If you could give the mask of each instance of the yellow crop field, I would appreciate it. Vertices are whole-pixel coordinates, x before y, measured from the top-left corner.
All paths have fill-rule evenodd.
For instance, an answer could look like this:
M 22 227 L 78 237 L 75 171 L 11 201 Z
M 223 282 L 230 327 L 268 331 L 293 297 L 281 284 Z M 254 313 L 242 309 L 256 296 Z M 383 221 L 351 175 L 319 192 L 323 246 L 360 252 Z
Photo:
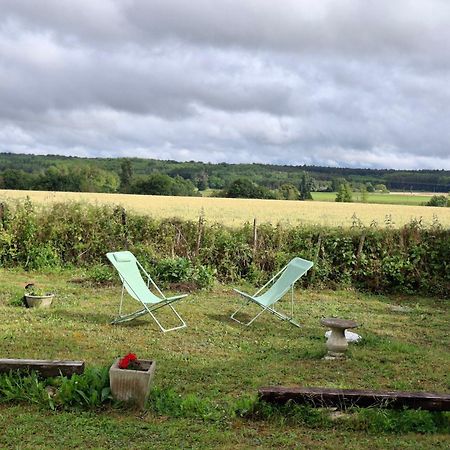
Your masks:
M 0 201 L 24 199 L 28 196 L 34 203 L 45 204 L 64 201 L 84 201 L 96 204 L 108 204 L 121 205 L 128 210 L 161 218 L 177 217 L 185 219 L 196 220 L 202 214 L 208 223 L 217 222 L 232 226 L 238 226 L 247 221 L 251 223 L 255 217 L 259 223 L 268 222 L 296 225 L 301 224 L 317 224 L 331 226 L 351 226 L 355 216 L 366 226 L 375 221 L 380 227 L 385 226 L 388 216 L 393 226 L 398 227 L 414 219 L 422 219 L 423 225 L 429 225 L 435 220 L 445 227 L 450 227 L 450 208 L 384 204 L 342 203 L 312 201 L 308 202 L 294 201 L 247 199 L 231 199 L 204 197 L 181 197 L 88 193 L 33 191 L 0 190 Z

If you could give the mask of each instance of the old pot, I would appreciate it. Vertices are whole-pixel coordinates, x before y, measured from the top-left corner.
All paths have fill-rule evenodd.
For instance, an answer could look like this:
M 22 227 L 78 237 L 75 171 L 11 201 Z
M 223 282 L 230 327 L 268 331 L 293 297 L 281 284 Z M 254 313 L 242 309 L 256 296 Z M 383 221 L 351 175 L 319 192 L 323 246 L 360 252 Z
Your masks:
M 39 308 L 49 308 L 52 303 L 54 296 L 54 294 L 50 293 L 49 294 L 39 295 L 25 294 L 25 302 L 26 300 L 27 307 L 32 308 L 30 307 Z

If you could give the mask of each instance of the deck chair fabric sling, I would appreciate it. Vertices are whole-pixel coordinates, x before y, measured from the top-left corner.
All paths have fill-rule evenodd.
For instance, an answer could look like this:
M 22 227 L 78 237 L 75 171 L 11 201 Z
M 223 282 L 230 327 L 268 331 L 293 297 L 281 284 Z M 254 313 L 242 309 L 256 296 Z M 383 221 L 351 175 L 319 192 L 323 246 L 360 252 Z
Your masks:
M 300 328 L 300 326 L 293 318 L 294 314 L 293 293 L 294 284 L 313 266 L 313 262 L 297 257 L 293 259 L 270 280 L 252 296 L 241 291 L 233 289 L 248 301 L 245 304 L 236 310 L 230 317 L 237 322 L 248 326 L 264 312 L 266 311 L 273 314 L 282 320 L 285 320 Z M 236 318 L 235 315 L 252 302 L 263 308 L 249 322 L 243 323 Z M 274 305 L 291 289 L 291 314 L 288 316 L 276 310 Z
M 166 297 L 161 291 L 149 275 L 131 252 L 127 251 L 121 251 L 107 253 L 107 257 L 118 272 L 122 283 L 122 290 L 119 309 L 119 316 L 110 323 L 116 324 L 132 320 L 147 313 L 152 317 L 163 332 L 171 331 L 186 327 L 187 325 L 171 303 L 187 296 L 188 294 L 179 295 L 171 297 Z M 153 312 L 167 305 L 173 312 L 182 325 L 166 329 L 162 325 Z M 129 295 L 142 304 L 143 308 L 130 314 L 122 315 L 122 308 L 125 289 Z M 150 289 L 150 283 L 155 289 L 160 296 L 155 295 Z M 147 277 L 147 283 L 143 280 L 142 273 Z

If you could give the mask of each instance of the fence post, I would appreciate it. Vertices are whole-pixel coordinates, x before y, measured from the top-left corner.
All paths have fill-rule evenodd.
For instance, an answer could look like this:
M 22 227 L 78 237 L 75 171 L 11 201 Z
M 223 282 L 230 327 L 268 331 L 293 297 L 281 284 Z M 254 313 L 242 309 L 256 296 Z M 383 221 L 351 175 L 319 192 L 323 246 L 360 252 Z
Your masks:
M 204 219 L 202 215 L 200 215 L 199 218 L 198 222 L 197 237 L 196 248 L 195 252 L 195 256 L 198 257 L 201 244 L 202 235 L 203 231 Z
M 258 219 L 254 218 L 253 227 L 253 259 L 255 259 L 257 251 L 258 242 L 257 241 L 257 220 Z
M 127 214 L 125 208 L 122 208 L 121 211 L 121 220 L 123 231 L 124 250 L 128 250 L 129 243 L 128 241 L 128 237 L 127 218 Z

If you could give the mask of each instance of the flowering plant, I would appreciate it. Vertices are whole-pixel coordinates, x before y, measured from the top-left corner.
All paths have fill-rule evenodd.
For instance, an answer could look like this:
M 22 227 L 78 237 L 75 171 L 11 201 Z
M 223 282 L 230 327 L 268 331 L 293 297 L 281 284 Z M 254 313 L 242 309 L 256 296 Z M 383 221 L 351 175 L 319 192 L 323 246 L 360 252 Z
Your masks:
M 137 358 L 136 354 L 132 353 L 130 353 L 122 357 L 119 361 L 118 366 L 120 369 L 137 370 L 143 370 L 141 364 Z

